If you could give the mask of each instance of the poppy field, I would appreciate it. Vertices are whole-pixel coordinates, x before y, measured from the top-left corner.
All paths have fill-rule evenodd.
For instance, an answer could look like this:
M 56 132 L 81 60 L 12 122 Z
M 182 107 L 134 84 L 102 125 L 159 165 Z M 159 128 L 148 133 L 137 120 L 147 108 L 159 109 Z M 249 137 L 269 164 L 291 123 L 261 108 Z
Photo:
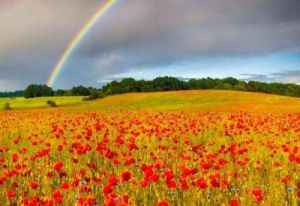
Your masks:
M 154 111 L 138 110 L 134 111 L 118 110 L 95 112 L 69 112 L 55 110 L 37 110 L 1 112 L 0 119 L 1 128 L 0 133 L 1 140 L 0 155 L 0 191 L 1 205 L 106 205 L 110 206 L 141 205 L 228 205 L 232 206 L 245 205 L 300 205 L 300 114 L 260 114 L 241 112 L 227 113 L 172 111 Z

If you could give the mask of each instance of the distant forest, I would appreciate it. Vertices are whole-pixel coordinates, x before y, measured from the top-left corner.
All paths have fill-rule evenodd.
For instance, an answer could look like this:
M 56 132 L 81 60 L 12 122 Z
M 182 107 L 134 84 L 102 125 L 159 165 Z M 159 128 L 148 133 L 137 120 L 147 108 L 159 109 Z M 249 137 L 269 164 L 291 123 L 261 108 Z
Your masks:
M 20 90 L 21 91 L 9 92 L 0 92 L 0 98 L 10 98 L 19 97 L 23 97 L 24 95 L 24 91 Z
M 68 90 L 55 90 L 45 85 L 29 85 L 24 91 L 8 92 L 1 92 L 0 97 L 19 97 L 23 96 L 26 98 L 30 98 L 46 96 L 86 96 L 85 100 L 90 100 L 103 97 L 109 95 L 119 94 L 133 92 L 149 92 L 166 91 L 189 90 L 203 90 L 207 89 L 224 90 L 246 91 L 253 92 L 257 92 L 273 94 L 289 96 L 300 97 L 300 85 L 294 84 L 274 83 L 270 83 L 255 81 L 244 81 L 231 77 L 225 78 L 223 79 L 213 78 L 191 79 L 187 81 L 181 80 L 177 78 L 165 76 L 166 77 L 159 77 L 152 80 L 136 80 L 132 78 L 125 78 L 119 81 L 113 81 L 105 85 L 100 89 L 89 87 L 80 86 L 74 87 Z

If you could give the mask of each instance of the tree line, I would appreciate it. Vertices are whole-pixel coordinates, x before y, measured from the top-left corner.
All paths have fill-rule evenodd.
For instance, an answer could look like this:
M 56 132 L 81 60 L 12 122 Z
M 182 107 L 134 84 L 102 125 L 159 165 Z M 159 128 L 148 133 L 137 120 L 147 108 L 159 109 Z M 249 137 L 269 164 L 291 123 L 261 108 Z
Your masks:
M 246 82 L 232 77 L 228 77 L 223 79 L 213 78 L 191 79 L 187 81 L 181 80 L 174 77 L 167 77 L 159 77 L 149 81 L 143 80 L 136 80 L 132 78 L 125 78 L 120 81 L 113 81 L 105 85 L 101 90 L 102 94 L 109 95 L 118 94 L 132 92 L 146 92 L 165 91 L 188 90 L 203 90 L 207 89 L 224 90 L 246 91 L 253 92 L 257 92 L 266 93 L 289 96 L 300 97 L 300 85 L 294 84 L 274 83 L 270 83 L 255 81 L 250 81 Z
M 22 90 L 18 90 L 20 91 L 8 92 L 0 92 L 0 98 L 8 98 L 23 97 L 24 95 L 24 91 Z
M 46 85 L 40 85 L 32 84 L 27 87 L 24 92 L 24 97 L 27 98 L 41 97 L 48 96 L 88 96 L 92 94 L 94 90 L 95 91 L 99 91 L 97 89 L 90 87 L 85 87 L 81 85 L 76 87 L 74 87 L 68 90 L 61 90 L 63 89 L 54 90 L 50 87 Z
M 177 78 L 165 76 L 166 77 L 158 77 L 152 80 L 136 80 L 133 78 L 124 78 L 119 81 L 112 81 L 99 89 L 91 87 L 85 87 L 81 85 L 67 90 L 63 90 L 61 89 L 55 90 L 45 85 L 30 85 L 23 91 L 19 91 L 12 93 L 16 96 L 23 96 L 26 98 L 30 98 L 48 96 L 86 96 L 84 100 L 90 100 L 103 97 L 109 95 L 119 94 L 133 92 L 147 92 L 166 91 L 189 90 L 203 90 L 207 89 L 228 90 L 258 92 L 282 95 L 300 97 L 300 85 L 294 84 L 274 83 L 270 83 L 255 81 L 243 81 L 232 77 L 228 77 L 223 79 L 213 78 L 191 79 L 187 81 L 181 80 Z M 0 93 L 0 97 L 12 97 L 10 96 L 4 96 L 4 93 Z

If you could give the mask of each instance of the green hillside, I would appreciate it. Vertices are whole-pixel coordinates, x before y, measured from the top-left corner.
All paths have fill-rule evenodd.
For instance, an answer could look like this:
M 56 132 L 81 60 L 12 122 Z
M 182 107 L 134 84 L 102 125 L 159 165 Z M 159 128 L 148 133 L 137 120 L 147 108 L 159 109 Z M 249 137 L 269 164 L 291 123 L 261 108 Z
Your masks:
M 131 93 L 119 95 L 109 96 L 99 100 L 97 100 L 76 106 L 68 107 L 66 109 L 78 110 L 97 111 L 113 109 L 127 109 L 131 110 L 138 109 L 161 110 L 181 110 L 204 111 L 229 112 L 238 111 L 265 112 L 300 112 L 300 98 L 281 96 L 268 94 L 232 91 L 206 90 L 193 90 L 191 91 L 158 92 L 150 93 Z
M 300 112 L 300 98 L 282 96 L 267 94 L 246 92 L 211 90 L 192 90 L 190 91 L 156 92 L 148 93 L 129 93 L 125 94 L 108 96 L 104 98 L 91 101 L 82 101 L 82 97 L 47 97 L 27 99 L 21 98 L 12 99 L 6 98 L 0 98 L 0 109 L 3 110 L 4 104 L 8 101 L 13 110 L 20 109 L 48 108 L 50 107 L 46 104 L 47 100 L 54 100 L 58 106 L 56 109 L 71 111 L 98 111 L 119 109 L 134 110 L 139 109 L 156 110 L 179 110 L 202 111 L 229 112 L 241 111 L 258 112 Z
M 58 106 L 62 106 L 69 105 L 77 104 L 81 102 L 83 97 L 75 96 L 73 97 L 46 97 L 34 98 L 26 99 L 21 97 L 13 99 L 11 98 L 0 98 L 0 110 L 2 110 L 3 109 L 5 104 L 8 103 L 9 103 L 12 109 L 27 109 L 38 108 L 49 107 L 47 104 L 47 100 L 51 100 L 55 101 Z

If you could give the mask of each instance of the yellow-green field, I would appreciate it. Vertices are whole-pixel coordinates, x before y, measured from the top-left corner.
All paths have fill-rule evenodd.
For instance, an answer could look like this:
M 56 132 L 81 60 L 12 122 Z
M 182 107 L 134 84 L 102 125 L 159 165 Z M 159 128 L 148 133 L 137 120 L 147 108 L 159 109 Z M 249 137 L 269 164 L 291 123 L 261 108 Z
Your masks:
M 5 104 L 8 103 L 9 103 L 12 109 L 27 109 L 38 108 L 49 107 L 49 105 L 47 105 L 47 100 L 52 100 L 56 102 L 57 106 L 63 106 L 77 104 L 81 102 L 83 97 L 73 96 L 71 97 L 48 97 L 32 98 L 26 99 L 21 97 L 17 98 L 0 98 L 0 110 L 3 110 Z
M 82 97 L 45 97 L 28 99 L 22 98 L 11 99 L 9 98 L 0 98 L 0 111 L 6 102 L 10 103 L 12 109 L 22 109 L 45 108 L 50 107 L 46 104 L 47 100 L 54 100 L 59 107 L 63 106 L 62 110 L 87 111 L 97 111 L 121 109 L 131 110 L 142 109 L 152 110 L 156 111 L 171 110 L 207 111 L 224 112 L 244 111 L 253 112 L 300 112 L 300 98 L 258 93 L 231 91 L 205 90 L 197 90 L 193 91 L 156 92 L 150 93 L 131 93 L 118 95 L 108 96 L 102 99 L 90 101 L 82 101 Z
M 257 93 L 230 91 L 202 90 L 195 91 L 182 91 L 166 92 L 144 93 L 132 93 L 112 96 L 108 96 L 103 99 L 91 101 L 77 106 L 75 105 L 66 109 L 94 111 L 100 111 L 114 109 L 130 109 L 128 110 L 145 109 L 158 111 L 161 110 L 178 110 L 201 111 L 226 112 L 244 111 L 253 112 L 300 112 L 300 98 L 296 98 L 276 95 Z

